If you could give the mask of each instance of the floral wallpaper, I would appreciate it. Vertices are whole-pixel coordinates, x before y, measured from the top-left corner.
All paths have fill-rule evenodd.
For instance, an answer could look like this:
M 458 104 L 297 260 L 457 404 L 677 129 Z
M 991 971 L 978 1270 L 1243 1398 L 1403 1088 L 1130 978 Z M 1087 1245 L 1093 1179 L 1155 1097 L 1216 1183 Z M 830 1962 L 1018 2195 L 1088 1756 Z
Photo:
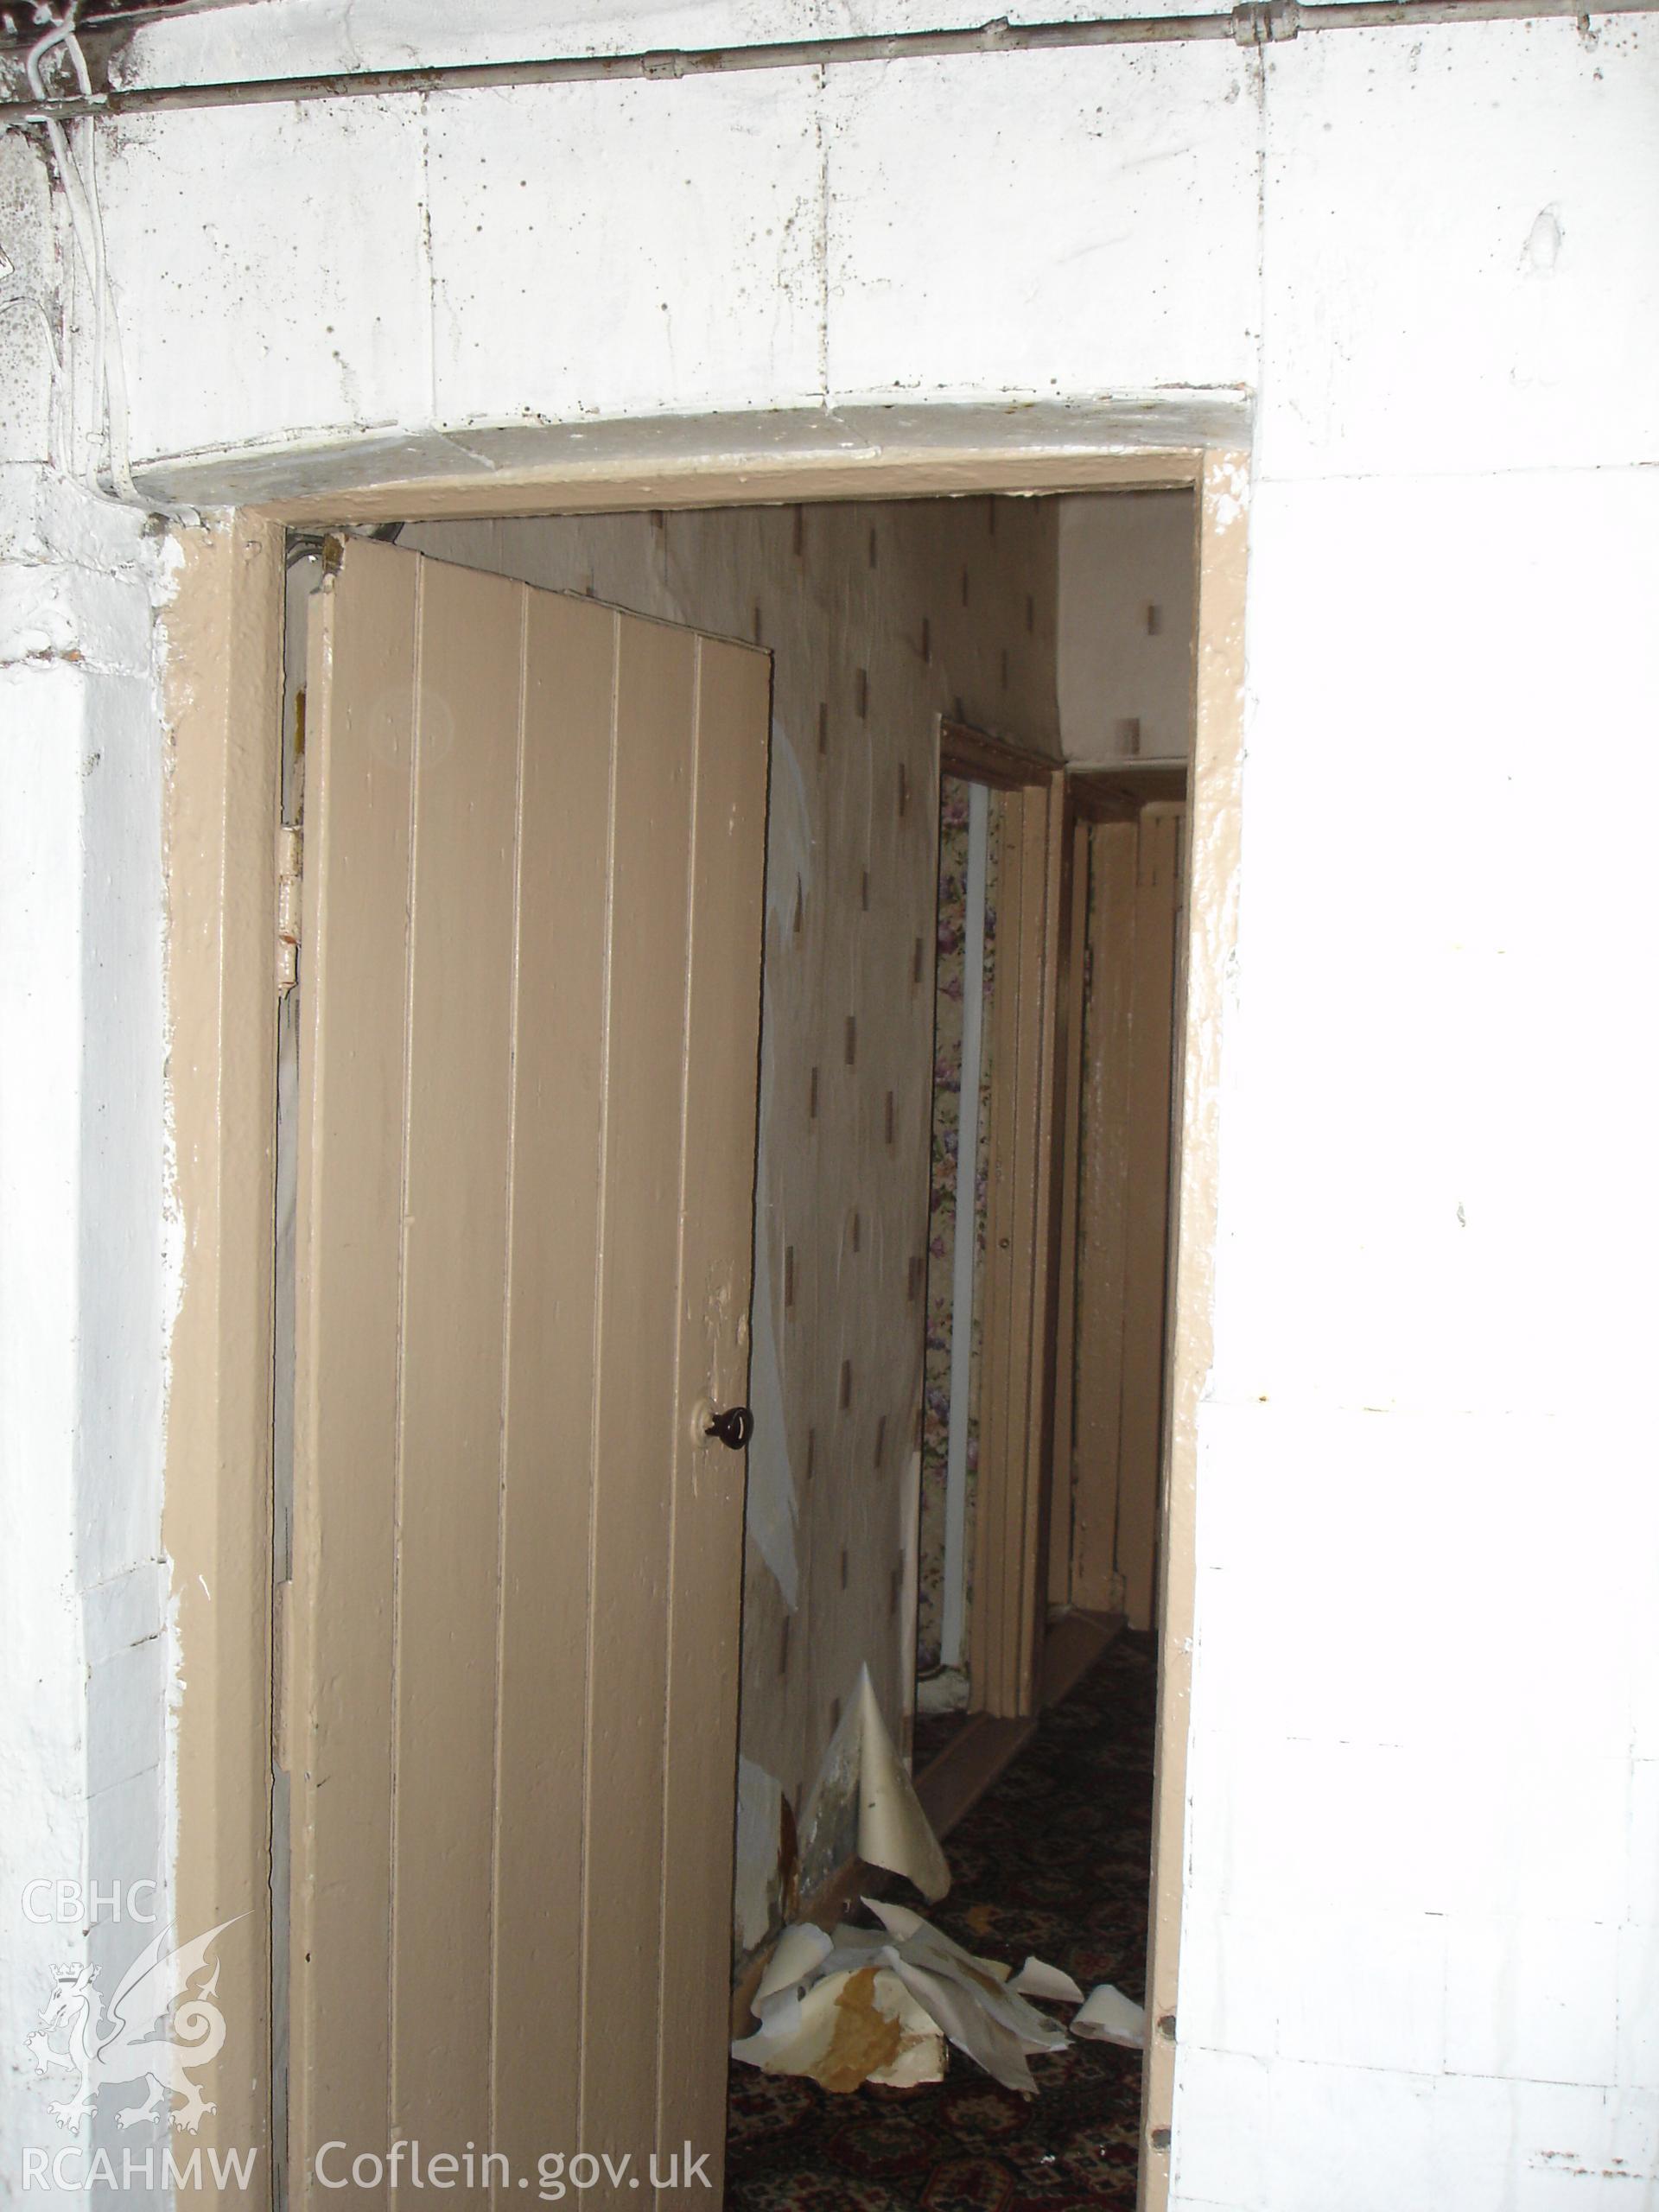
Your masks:
M 956 1186 L 961 1101 L 963 976 L 969 784 L 946 775 L 941 785 L 931 1163 L 918 1566 L 917 1662 L 918 1675 L 931 1672 L 940 1665 L 951 1332 L 951 1291 L 957 1227 Z M 974 1495 L 978 1456 L 977 1408 L 983 1252 L 987 1216 L 987 1171 L 991 1031 L 988 1013 L 994 980 L 1000 800 L 992 793 L 988 836 L 984 990 L 985 1004 L 974 1230 L 976 1243 L 968 1457 L 968 1592 L 972 1589 Z

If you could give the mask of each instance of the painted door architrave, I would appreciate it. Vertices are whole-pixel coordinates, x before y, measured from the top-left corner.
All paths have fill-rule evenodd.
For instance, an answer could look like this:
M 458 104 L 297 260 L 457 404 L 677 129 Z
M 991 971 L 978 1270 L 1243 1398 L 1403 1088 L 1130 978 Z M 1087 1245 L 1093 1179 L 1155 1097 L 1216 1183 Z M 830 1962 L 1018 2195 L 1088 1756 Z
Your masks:
M 164 1535 L 172 1571 L 183 1691 L 175 1724 L 178 1808 L 173 1893 L 180 1926 L 207 1928 L 246 1914 L 249 1947 L 220 1985 L 230 2050 L 200 2140 L 257 2150 L 256 2202 L 269 2202 L 270 2084 L 268 1923 L 270 1800 L 270 1382 L 275 1066 L 271 944 L 281 723 L 283 524 L 400 519 L 447 512 L 588 512 L 825 499 L 1193 487 L 1199 582 L 1186 1006 L 1180 1082 L 1181 1155 L 1163 1567 L 1148 2057 L 1142 2120 L 1141 2205 L 1152 2212 L 1167 2203 L 1174 2045 L 1155 2025 L 1174 2014 L 1185 1806 L 1197 1405 L 1211 1360 L 1221 1005 L 1236 932 L 1249 457 L 1235 447 L 1028 450 L 1020 418 L 999 415 L 997 425 L 906 446 L 900 433 L 869 453 L 769 456 L 734 426 L 711 421 L 701 454 L 670 472 L 647 448 L 613 450 L 602 469 L 506 472 L 459 486 L 396 480 L 233 509 L 180 535 L 183 556 L 168 622 L 167 869 L 170 1095 L 177 1139 L 176 1197 L 185 1263 L 170 1351 Z

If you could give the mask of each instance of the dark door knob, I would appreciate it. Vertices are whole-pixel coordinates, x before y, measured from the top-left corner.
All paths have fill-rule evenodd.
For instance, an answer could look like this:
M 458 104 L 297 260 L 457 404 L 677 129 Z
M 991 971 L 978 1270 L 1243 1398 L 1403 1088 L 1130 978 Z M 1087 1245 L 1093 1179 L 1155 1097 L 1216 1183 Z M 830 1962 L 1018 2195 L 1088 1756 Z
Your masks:
M 738 1406 L 725 1411 L 711 1414 L 706 1432 L 708 1435 L 719 1440 L 734 1451 L 743 1450 L 753 1433 L 753 1418 L 751 1409 L 746 1406 Z

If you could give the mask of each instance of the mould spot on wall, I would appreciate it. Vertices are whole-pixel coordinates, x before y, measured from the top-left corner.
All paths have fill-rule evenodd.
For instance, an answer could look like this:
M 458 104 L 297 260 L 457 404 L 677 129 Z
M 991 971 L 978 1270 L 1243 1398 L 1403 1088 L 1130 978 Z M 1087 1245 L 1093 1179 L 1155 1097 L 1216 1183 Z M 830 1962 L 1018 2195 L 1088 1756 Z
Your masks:
M 772 1923 L 777 1897 L 784 1791 L 777 1779 L 756 1762 L 739 1755 L 734 1904 L 734 1938 L 741 1953 L 764 1941 Z

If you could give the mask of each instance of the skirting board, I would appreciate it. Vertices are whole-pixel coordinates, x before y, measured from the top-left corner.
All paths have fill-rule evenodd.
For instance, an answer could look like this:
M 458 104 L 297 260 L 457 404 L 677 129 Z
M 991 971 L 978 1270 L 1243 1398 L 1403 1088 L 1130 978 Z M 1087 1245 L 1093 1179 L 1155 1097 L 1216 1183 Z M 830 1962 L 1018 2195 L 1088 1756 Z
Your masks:
M 981 1713 L 969 1716 L 950 1740 L 916 1780 L 916 1792 L 935 1834 L 944 1840 L 1033 1737 L 1038 1723 L 1034 1717 L 1005 1720 Z
M 982 1713 L 973 1715 L 916 1779 L 916 1790 L 936 1835 L 944 1838 L 1018 1755 L 1038 1726 L 1035 1716 L 1002 1720 Z M 1044 1641 L 1042 1683 L 1044 1707 L 1059 1703 L 1114 1639 L 1123 1625 L 1122 1618 L 1069 1609 L 1050 1619 Z
M 1126 1625 L 1123 1615 L 1071 1609 L 1051 1618 L 1046 1630 L 1043 1659 L 1043 1701 L 1046 1708 L 1062 1701 Z

